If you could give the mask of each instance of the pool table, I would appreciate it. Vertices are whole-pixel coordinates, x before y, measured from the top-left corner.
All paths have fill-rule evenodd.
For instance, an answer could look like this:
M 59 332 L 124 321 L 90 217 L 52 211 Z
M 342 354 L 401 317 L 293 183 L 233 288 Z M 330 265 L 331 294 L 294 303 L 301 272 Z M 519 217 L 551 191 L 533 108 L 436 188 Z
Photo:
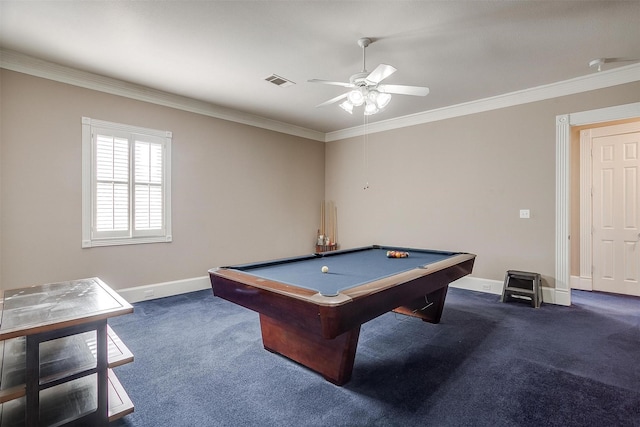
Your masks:
M 372 245 L 367 247 L 319 253 L 291 258 L 211 269 L 209 273 L 214 295 L 259 313 L 263 343 L 265 349 L 285 356 L 323 375 L 325 379 L 337 385 L 343 385 L 351 379 L 361 324 L 392 310 L 420 318 L 426 322 L 439 323 L 449 283 L 471 273 L 475 259 L 474 254 Z M 387 251 L 407 252 L 406 258 L 388 258 Z M 327 273 L 321 271 L 323 266 L 329 267 Z

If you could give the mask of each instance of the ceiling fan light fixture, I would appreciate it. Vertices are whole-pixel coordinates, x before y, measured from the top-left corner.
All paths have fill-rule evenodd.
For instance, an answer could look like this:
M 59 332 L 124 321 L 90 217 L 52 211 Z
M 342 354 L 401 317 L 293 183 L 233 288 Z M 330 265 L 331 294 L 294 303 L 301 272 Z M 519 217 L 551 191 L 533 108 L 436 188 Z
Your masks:
M 385 108 L 389 103 L 392 97 L 392 95 L 387 93 L 382 92 L 378 92 L 375 102 L 378 108 L 381 109 Z
M 347 100 L 340 104 L 339 105 L 340 109 L 341 108 L 350 114 L 354 113 L 353 112 L 353 104 Z
M 361 90 L 359 89 L 355 89 L 351 91 L 350 91 L 347 97 L 348 101 L 354 106 L 358 106 L 362 105 L 365 101 L 365 97 Z
M 379 110 L 376 104 L 371 102 L 367 102 L 365 106 L 364 113 L 366 115 L 371 115 L 376 114 Z

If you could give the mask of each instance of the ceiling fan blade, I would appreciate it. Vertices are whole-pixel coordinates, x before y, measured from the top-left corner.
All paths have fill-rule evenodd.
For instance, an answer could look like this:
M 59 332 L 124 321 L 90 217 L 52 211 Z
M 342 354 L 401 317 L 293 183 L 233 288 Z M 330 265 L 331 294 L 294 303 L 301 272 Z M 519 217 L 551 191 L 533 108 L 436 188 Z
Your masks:
M 379 64 L 365 79 L 366 83 L 371 85 L 375 85 L 392 74 L 397 70 L 393 66 L 385 64 Z
M 340 86 L 345 87 L 354 87 L 354 85 L 350 83 L 342 82 L 329 81 L 316 79 L 311 79 L 307 81 L 313 83 L 319 83 L 323 84 Z
M 412 86 L 398 85 L 379 85 L 378 88 L 381 92 L 386 92 L 386 93 L 407 95 L 420 96 L 426 96 L 429 92 L 429 88 L 425 87 Z
M 316 108 L 323 107 L 337 102 L 347 97 L 348 95 L 348 93 L 344 93 L 344 94 L 338 96 L 322 103 L 316 106 Z

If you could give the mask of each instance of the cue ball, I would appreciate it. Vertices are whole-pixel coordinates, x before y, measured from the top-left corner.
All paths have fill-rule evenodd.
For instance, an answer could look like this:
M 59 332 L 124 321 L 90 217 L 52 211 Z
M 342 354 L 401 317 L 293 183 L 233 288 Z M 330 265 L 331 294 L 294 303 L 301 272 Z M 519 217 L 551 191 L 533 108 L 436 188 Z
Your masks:
M 322 273 L 327 273 L 329 270 L 330 269 L 326 266 L 323 266 L 321 269 Z

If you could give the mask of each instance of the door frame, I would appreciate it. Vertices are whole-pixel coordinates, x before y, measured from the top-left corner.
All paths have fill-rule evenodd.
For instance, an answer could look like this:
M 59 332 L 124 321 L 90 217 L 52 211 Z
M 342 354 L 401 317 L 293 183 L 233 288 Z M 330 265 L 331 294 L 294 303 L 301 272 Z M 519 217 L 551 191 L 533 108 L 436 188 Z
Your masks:
M 571 186 L 570 179 L 570 163 L 571 127 L 640 117 L 640 102 L 629 104 L 561 115 L 556 116 L 556 213 L 555 217 L 556 229 L 555 237 L 556 249 L 555 276 L 555 287 L 553 291 L 553 302 L 560 305 L 571 306 L 570 265 L 570 218 L 571 214 L 570 203 Z

